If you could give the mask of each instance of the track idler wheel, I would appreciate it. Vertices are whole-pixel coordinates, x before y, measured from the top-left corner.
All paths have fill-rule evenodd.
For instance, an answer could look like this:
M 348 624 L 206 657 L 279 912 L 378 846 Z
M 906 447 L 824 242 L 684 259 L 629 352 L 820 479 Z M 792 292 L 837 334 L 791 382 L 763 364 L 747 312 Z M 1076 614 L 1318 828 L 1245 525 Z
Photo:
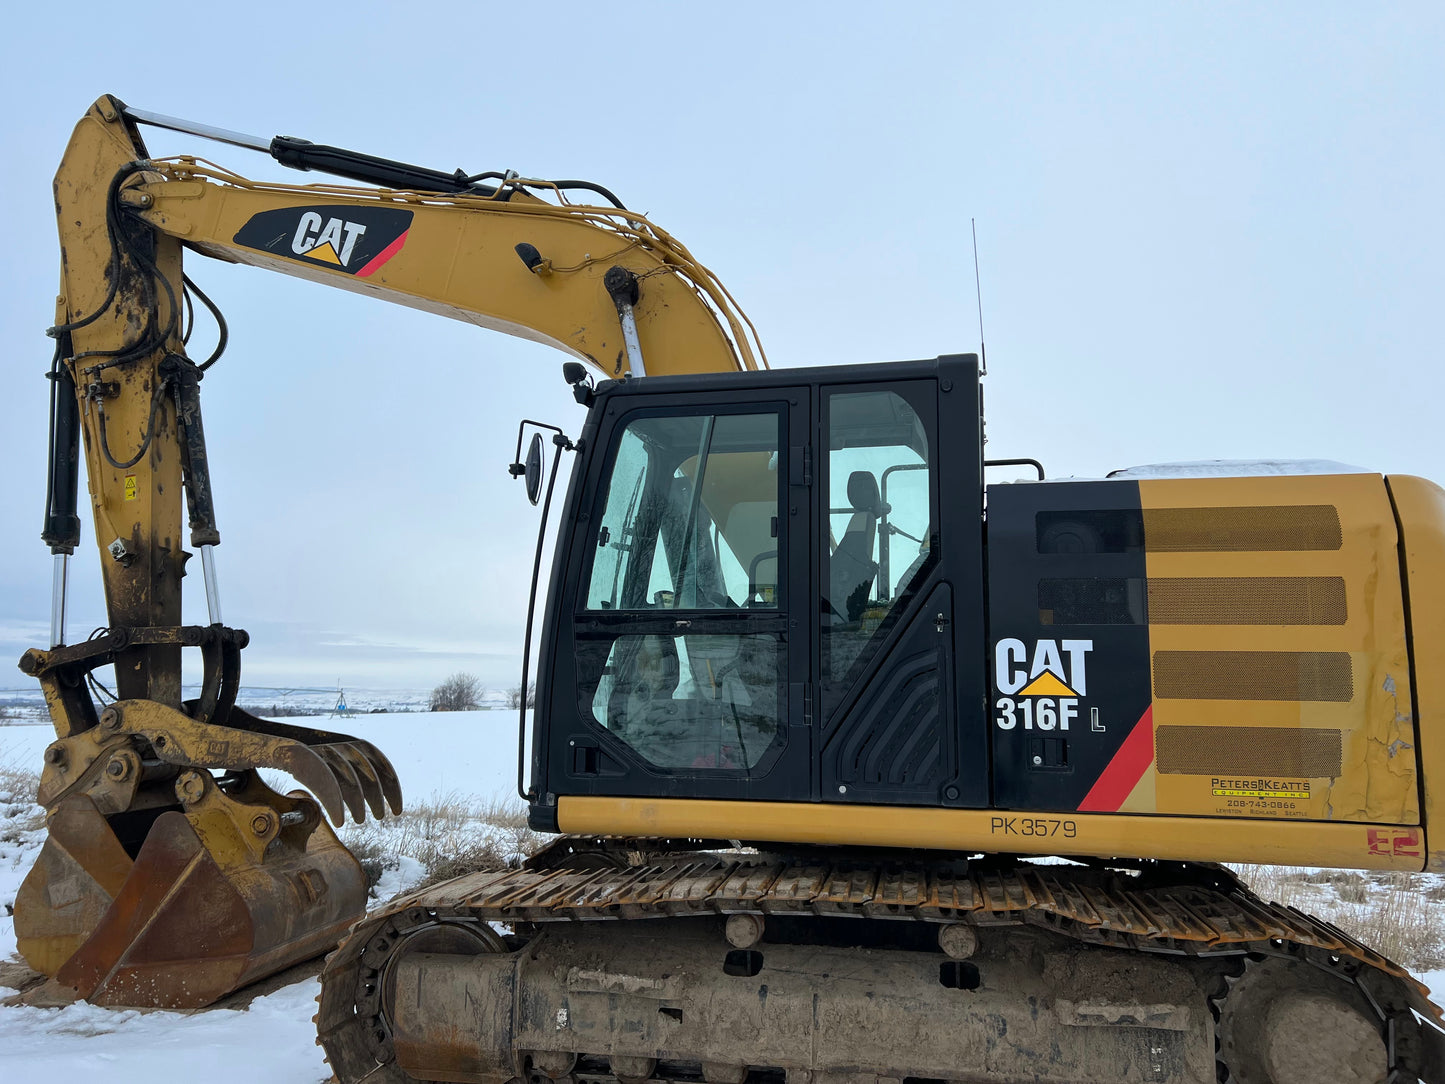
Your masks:
M 494 1065 L 514 1066 L 513 1051 L 479 1044 L 473 1013 L 479 1009 L 510 1016 L 512 996 L 487 996 L 477 1003 L 467 997 L 423 998 L 433 961 L 463 961 L 509 951 L 501 936 L 485 923 L 449 920 L 419 906 L 391 918 L 361 923 L 327 962 L 322 974 L 317 1020 L 319 1041 L 339 1082 L 367 1080 L 369 1084 L 405 1084 L 410 1081 L 491 1079 Z M 498 1084 L 518 1075 L 510 1067 Z M 427 1014 L 422 1003 L 440 1011 Z
M 1222 1081 L 1237 1084 L 1376 1084 L 1387 1079 L 1390 1067 L 1380 1016 L 1357 988 L 1303 962 L 1278 959 L 1251 961 L 1241 976 L 1229 979 L 1229 990 L 1220 1007 L 1218 1054 Z

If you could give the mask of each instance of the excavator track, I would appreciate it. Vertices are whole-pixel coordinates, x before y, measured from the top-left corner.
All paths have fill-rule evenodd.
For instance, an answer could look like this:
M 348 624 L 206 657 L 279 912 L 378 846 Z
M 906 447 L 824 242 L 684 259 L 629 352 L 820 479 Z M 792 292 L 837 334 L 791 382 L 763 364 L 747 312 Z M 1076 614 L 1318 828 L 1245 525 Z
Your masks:
M 1256 896 L 1221 866 L 1147 862 L 1105 866 L 1042 865 L 996 859 L 970 862 L 843 852 L 784 855 L 707 851 L 702 843 L 561 840 L 522 869 L 475 873 L 398 900 L 354 927 L 323 970 L 317 1038 L 341 1084 L 422 1080 L 641 1084 L 653 1080 L 743 1084 L 854 1081 L 1232 1082 L 1236 1084 L 1434 1084 L 1445 1079 L 1444 1016 L 1406 971 L 1333 926 Z

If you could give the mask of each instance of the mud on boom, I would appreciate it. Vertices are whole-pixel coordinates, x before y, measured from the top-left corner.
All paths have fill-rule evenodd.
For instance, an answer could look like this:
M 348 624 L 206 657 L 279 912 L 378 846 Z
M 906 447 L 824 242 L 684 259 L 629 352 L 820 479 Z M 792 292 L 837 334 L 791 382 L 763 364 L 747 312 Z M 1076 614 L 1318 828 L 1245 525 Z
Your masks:
M 540 630 L 539 702 L 518 771 L 533 826 L 561 837 L 520 869 L 480 872 L 394 902 L 353 927 L 323 971 L 318 1033 L 340 1082 L 875 1081 L 1308 1084 L 1445 1080 L 1440 1011 L 1402 967 L 1325 923 L 1257 898 L 1218 862 L 1445 872 L 1445 667 L 1445 492 L 1417 478 L 1358 473 L 1180 476 L 1166 471 L 985 486 L 979 368 L 971 354 L 900 363 L 765 371 L 748 325 L 717 281 L 676 241 L 593 185 L 598 207 L 567 202 L 580 183 L 444 173 L 292 140 L 264 141 L 152 117 L 103 98 L 79 126 L 56 183 L 65 253 L 49 541 L 72 547 L 76 433 L 83 431 L 113 624 L 103 640 L 26 656 L 47 687 L 59 736 L 42 785 L 53 834 L 16 918 L 23 950 L 63 978 L 107 972 L 96 996 L 177 1004 L 178 977 L 242 959 L 216 991 L 308 951 L 361 912 L 360 885 L 311 798 L 272 795 L 253 769 L 283 765 L 331 809 L 400 799 L 382 755 L 352 739 L 261 724 L 233 709 L 239 631 L 178 628 L 180 478 L 203 557 L 216 540 L 194 391 L 201 371 L 178 338 L 181 249 L 276 270 L 550 342 L 580 360 L 564 368 L 586 418 L 575 441 L 556 430 L 550 477 L 539 438 L 514 467 L 535 500 L 573 454 Z M 146 160 L 136 120 L 220 138 L 378 187 L 260 185 L 186 159 Z M 245 935 L 152 967 L 149 930 L 204 928 L 213 888 Z M 179 646 L 200 646 L 208 678 L 199 702 L 179 703 Z M 90 669 L 114 660 L 122 699 L 98 713 L 83 690 Z

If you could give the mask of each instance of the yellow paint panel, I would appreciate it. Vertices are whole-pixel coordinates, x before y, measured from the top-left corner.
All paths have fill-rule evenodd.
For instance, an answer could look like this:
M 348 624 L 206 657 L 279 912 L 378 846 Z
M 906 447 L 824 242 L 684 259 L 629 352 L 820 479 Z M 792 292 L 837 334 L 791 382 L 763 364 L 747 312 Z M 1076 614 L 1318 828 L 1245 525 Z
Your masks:
M 1392 476 L 1387 480 L 1399 517 L 1407 573 L 1418 721 L 1417 731 L 1423 795 L 1423 812 L 1429 869 L 1445 873 L 1445 729 L 1440 722 L 1445 706 L 1445 491 L 1430 481 L 1408 476 Z
M 1150 858 L 1186 861 L 1218 861 L 1417 871 L 1423 866 L 1419 828 L 1409 827 L 1105 814 L 1043 813 L 840 804 L 563 796 L 558 803 L 559 828 L 565 833 L 735 839 L 792 843 L 938 849 L 947 851 Z
M 1298 624 L 1298 610 L 1281 609 L 1278 623 L 1150 625 L 1151 667 L 1161 652 L 1192 652 L 1191 666 L 1211 665 L 1206 653 L 1253 653 L 1296 661 L 1304 655 L 1349 655 L 1349 699 L 1282 699 L 1244 679 L 1215 699 L 1161 697 L 1155 687 L 1154 717 L 1157 728 L 1185 728 L 1198 741 L 1197 774 L 1152 772 L 1157 810 L 1172 814 L 1403 824 L 1420 822 L 1402 591 L 1394 511 L 1380 475 L 1362 475 L 1143 480 L 1139 488 L 1147 525 L 1150 509 L 1218 509 L 1218 524 L 1194 531 L 1191 551 L 1151 552 L 1145 536 L 1148 579 L 1298 580 L 1343 583 L 1344 615 L 1320 613 L 1318 624 Z M 1274 548 L 1252 552 L 1236 549 L 1242 508 L 1291 506 L 1332 507 L 1339 516 L 1339 548 L 1320 548 L 1321 531 L 1313 531 L 1292 551 L 1288 537 L 1270 539 Z M 1331 775 L 1301 776 L 1291 763 L 1319 765 L 1322 757 L 1301 757 L 1304 746 L 1315 749 L 1338 733 L 1340 755 Z M 1322 731 L 1307 742 L 1291 736 L 1306 730 Z M 1229 786 L 1230 781 L 1281 785 Z M 1228 687 L 1219 671 L 1213 685 Z

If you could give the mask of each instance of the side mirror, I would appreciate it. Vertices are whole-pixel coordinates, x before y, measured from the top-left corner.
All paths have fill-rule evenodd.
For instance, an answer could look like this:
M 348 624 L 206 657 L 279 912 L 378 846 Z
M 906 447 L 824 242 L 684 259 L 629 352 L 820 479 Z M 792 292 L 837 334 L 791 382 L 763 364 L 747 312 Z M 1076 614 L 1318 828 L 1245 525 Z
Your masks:
M 524 468 L 525 486 L 529 501 L 534 506 L 538 504 L 541 492 L 544 469 L 544 448 L 541 433 L 534 433 L 528 449 Z

